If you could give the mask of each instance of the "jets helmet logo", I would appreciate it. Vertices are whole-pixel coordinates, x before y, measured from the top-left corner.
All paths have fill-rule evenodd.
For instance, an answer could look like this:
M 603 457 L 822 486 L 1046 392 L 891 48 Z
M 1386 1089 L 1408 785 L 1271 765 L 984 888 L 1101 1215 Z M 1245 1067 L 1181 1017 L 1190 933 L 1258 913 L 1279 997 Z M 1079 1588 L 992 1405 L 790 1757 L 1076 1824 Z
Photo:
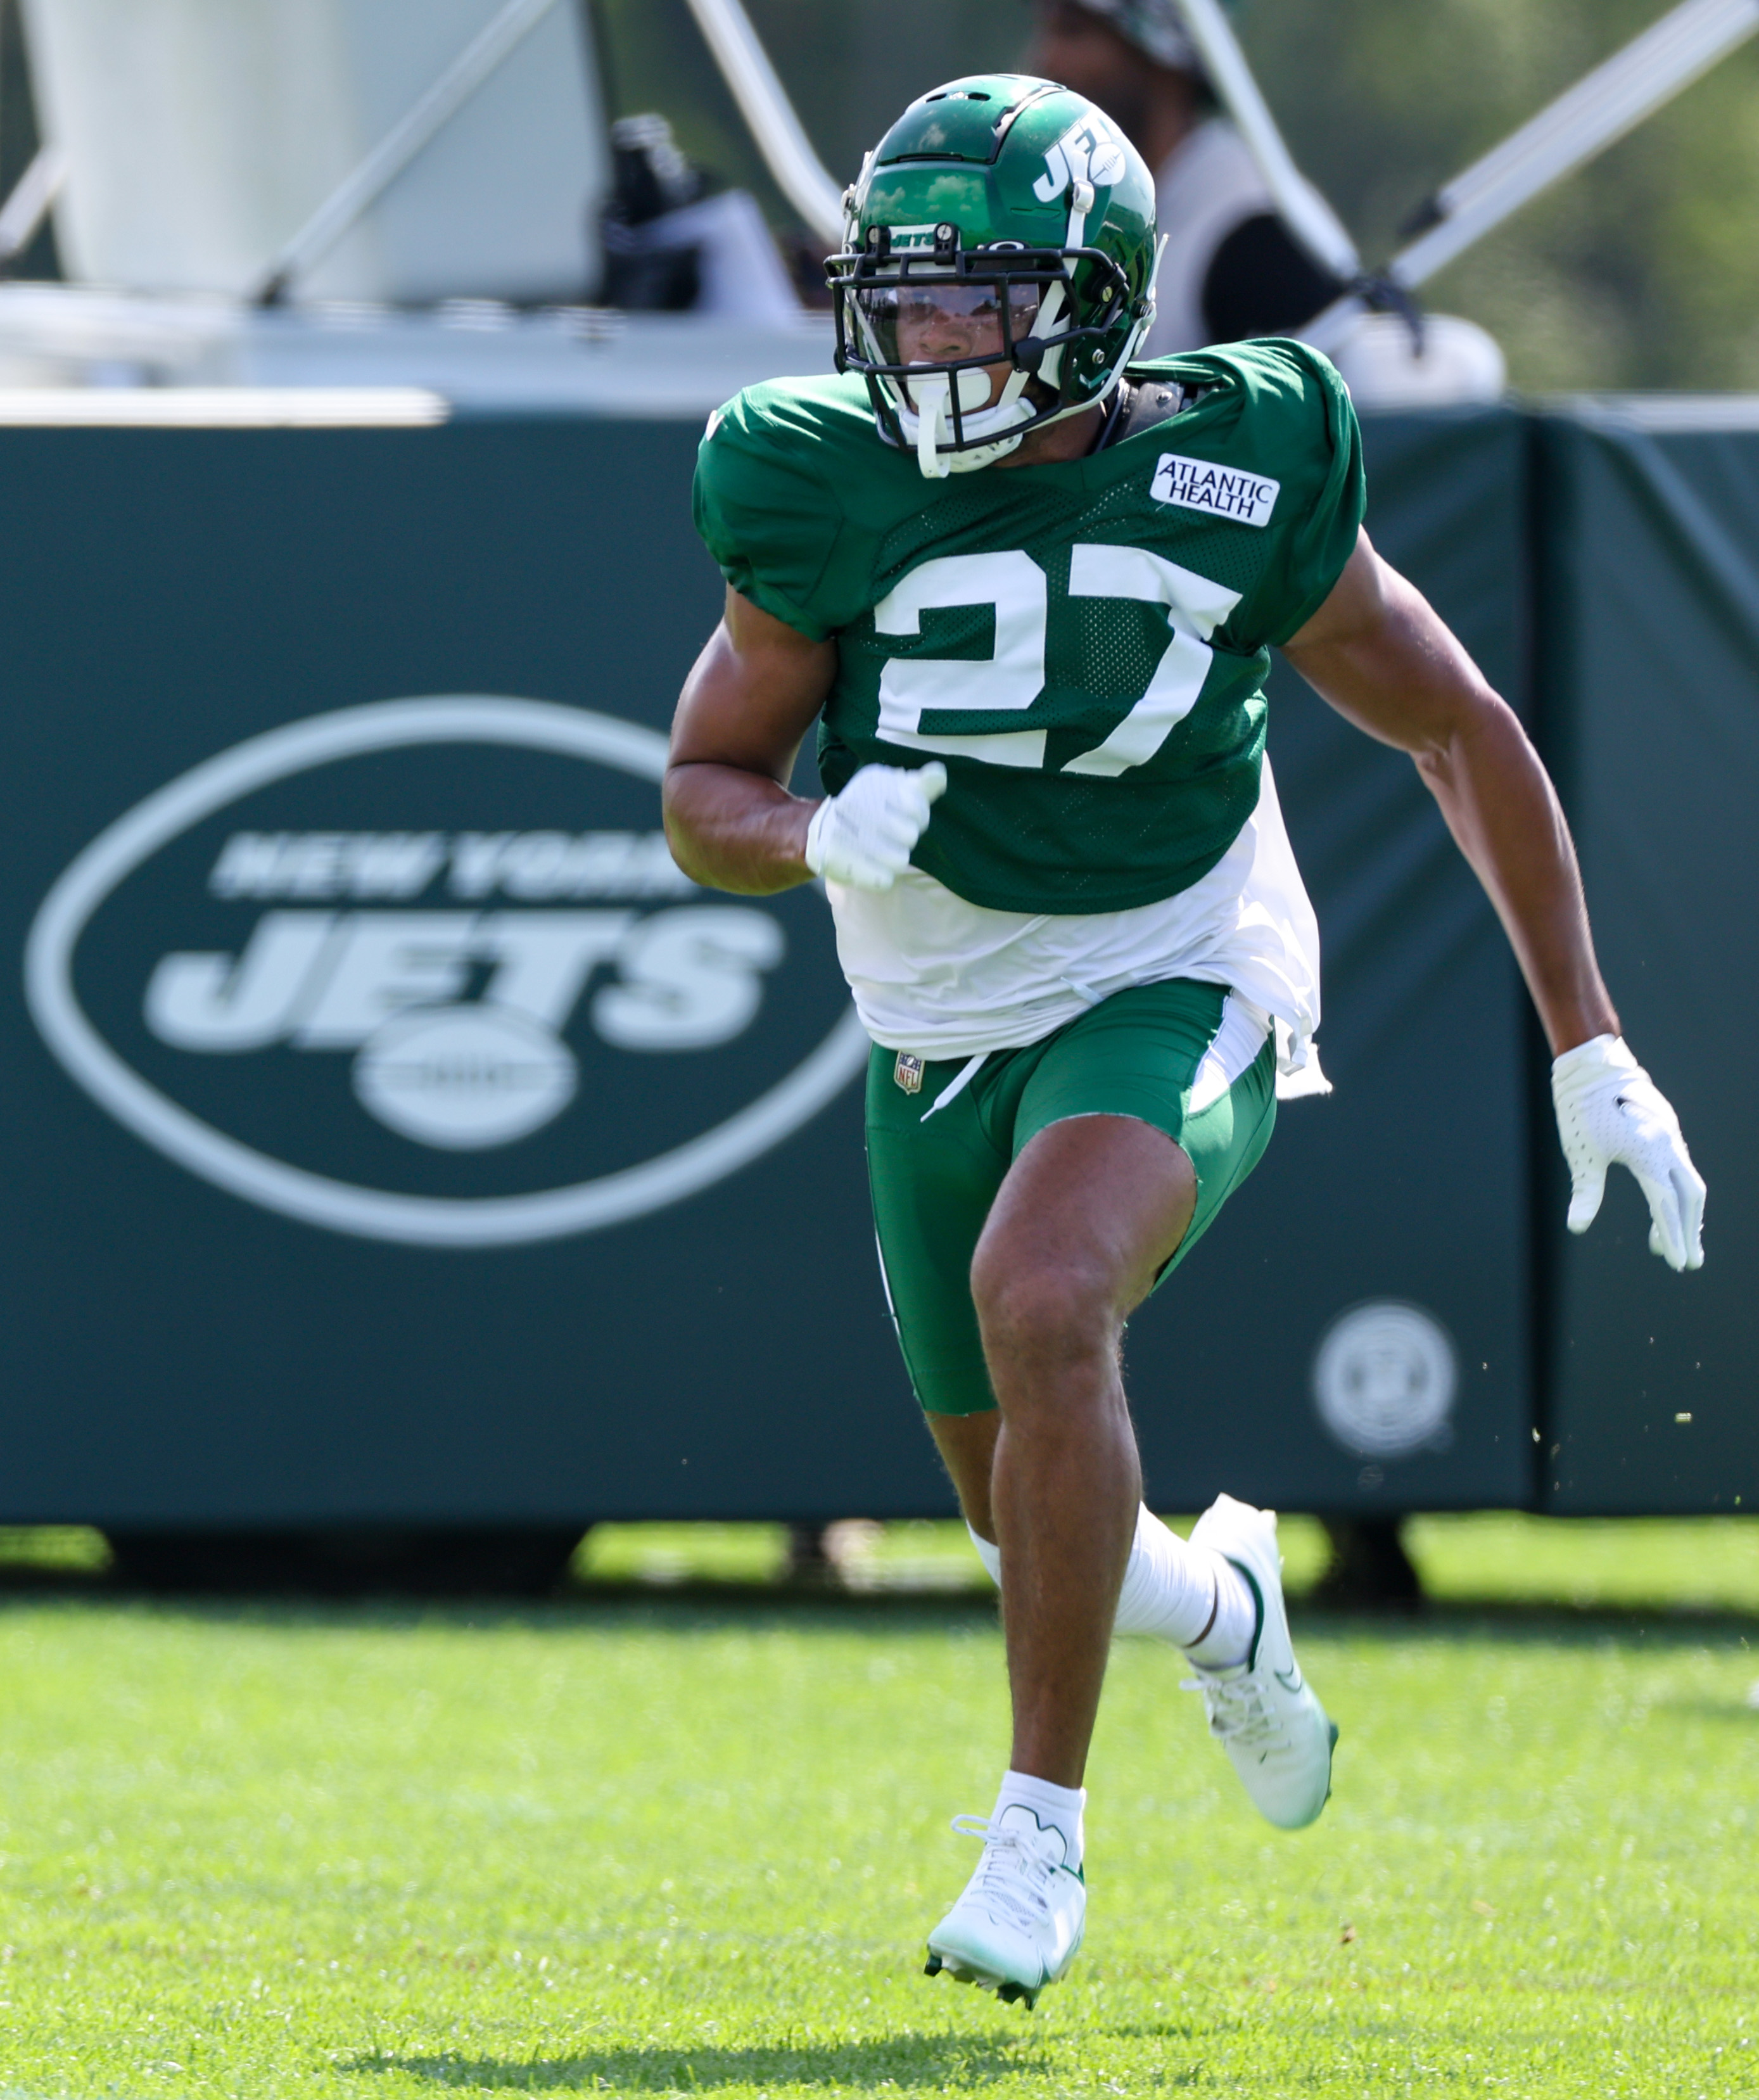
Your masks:
M 1075 182 L 1084 181 L 1100 188 L 1114 185 L 1125 172 L 1126 161 L 1122 145 L 1098 110 L 1091 110 L 1046 153 L 1046 171 L 1034 185 L 1034 192 L 1042 203 L 1051 203 Z

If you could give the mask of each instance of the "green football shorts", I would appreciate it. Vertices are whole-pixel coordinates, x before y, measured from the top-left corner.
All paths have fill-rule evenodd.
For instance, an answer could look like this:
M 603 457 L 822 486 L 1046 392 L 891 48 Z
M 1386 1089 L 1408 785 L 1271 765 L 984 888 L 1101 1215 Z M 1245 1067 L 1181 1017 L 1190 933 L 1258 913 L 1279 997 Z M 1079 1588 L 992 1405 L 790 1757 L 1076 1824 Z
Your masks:
M 970 1061 L 906 1061 L 876 1045 L 870 1061 L 866 1094 L 866 1134 L 871 1194 L 887 1291 L 909 1373 L 920 1404 L 928 1414 L 967 1414 L 994 1407 L 968 1280 L 972 1256 L 990 1207 L 1013 1161 L 1037 1132 L 1060 1120 L 1095 1113 L 1136 1118 L 1166 1133 L 1188 1154 L 1196 1172 L 1198 1196 L 1191 1225 L 1159 1281 L 1182 1261 L 1263 1154 L 1276 1119 L 1274 1035 L 1233 1083 L 1191 1112 L 1193 1085 L 1221 1022 L 1226 992 L 1219 987 L 1179 979 L 1118 993 L 1042 1041 L 990 1055 L 943 1110 L 931 1114 Z M 898 1080 L 900 1070 L 920 1088 L 910 1092 Z

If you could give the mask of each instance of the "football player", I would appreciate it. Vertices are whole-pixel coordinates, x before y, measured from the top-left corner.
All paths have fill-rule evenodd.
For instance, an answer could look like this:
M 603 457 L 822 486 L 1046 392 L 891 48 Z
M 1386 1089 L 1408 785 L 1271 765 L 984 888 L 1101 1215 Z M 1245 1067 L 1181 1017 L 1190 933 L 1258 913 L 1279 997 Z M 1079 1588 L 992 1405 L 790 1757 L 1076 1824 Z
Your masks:
M 1083 1771 L 1113 1632 L 1157 1634 L 1188 1655 L 1215 1734 L 1262 1814 L 1285 1829 L 1311 1823 L 1328 1797 L 1334 1729 L 1294 1658 L 1284 1606 L 1274 1516 L 1223 1495 L 1183 1542 L 1145 1511 L 1118 1354 L 1126 1317 L 1184 1259 L 1266 1148 L 1279 1085 L 1316 1083 L 1317 938 L 1264 754 L 1267 651 L 1278 646 L 1334 708 L 1411 757 L 1501 917 L 1550 1038 L 1576 1230 L 1593 1218 L 1610 1162 L 1633 1169 L 1651 1202 L 1653 1247 L 1676 1268 L 1698 1266 L 1703 1193 L 1672 1110 L 1628 1052 L 1594 959 L 1572 845 L 1554 789 L 1519 725 L 1419 593 L 1380 560 L 1365 535 L 1360 439 L 1347 392 L 1325 360 L 1298 342 L 1267 339 L 1146 364 L 1131 361 L 1153 317 L 1154 190 L 1142 160 L 1094 104 L 1047 80 L 997 75 L 955 81 L 915 102 L 880 141 L 849 195 L 846 250 L 831 260 L 840 373 L 751 387 L 710 420 L 695 481 L 696 522 L 728 582 L 725 611 L 681 695 L 664 794 L 675 856 L 700 883 L 754 894 L 824 877 L 844 969 L 874 1046 L 866 1093 L 869 1171 L 884 1276 L 906 1364 L 981 1555 L 1001 1587 L 1014 1727 L 1011 1762 L 989 1818 L 960 1821 L 983 1845 L 972 1882 L 928 1939 L 929 1966 L 1026 2002 L 1068 1969 L 1082 1937 Z M 815 719 L 823 801 L 789 793 L 795 752 Z

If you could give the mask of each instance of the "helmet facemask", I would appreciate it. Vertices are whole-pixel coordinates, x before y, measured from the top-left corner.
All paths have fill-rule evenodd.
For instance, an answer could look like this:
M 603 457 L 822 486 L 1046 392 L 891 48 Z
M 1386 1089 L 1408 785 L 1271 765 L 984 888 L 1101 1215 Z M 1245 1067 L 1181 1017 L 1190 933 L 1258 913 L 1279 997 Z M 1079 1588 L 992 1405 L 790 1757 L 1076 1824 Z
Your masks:
M 848 249 L 827 262 L 836 316 L 838 368 L 862 373 L 884 433 L 895 443 L 916 452 L 921 471 L 930 479 L 988 465 L 1014 451 L 1029 430 L 1080 412 L 1106 398 L 1152 314 L 1152 298 L 1139 300 L 1113 257 L 1082 242 L 1091 188 L 1074 184 L 1067 242 L 1053 249 L 1006 241 L 967 249 L 954 224 L 900 229 L 871 227 L 865 247 Z M 1100 386 L 1079 384 L 1082 359 L 1109 367 Z M 1132 319 L 1123 355 L 1118 355 L 1117 331 Z

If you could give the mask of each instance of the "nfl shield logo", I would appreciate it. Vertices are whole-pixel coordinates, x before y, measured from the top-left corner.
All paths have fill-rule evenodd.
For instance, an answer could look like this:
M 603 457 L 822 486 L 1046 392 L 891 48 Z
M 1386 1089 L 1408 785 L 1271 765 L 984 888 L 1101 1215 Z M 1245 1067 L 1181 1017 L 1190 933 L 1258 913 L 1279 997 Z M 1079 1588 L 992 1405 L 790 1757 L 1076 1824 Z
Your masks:
M 906 1052 L 900 1052 L 897 1057 L 894 1076 L 897 1085 L 909 1095 L 921 1092 L 925 1064 L 922 1058 Z

